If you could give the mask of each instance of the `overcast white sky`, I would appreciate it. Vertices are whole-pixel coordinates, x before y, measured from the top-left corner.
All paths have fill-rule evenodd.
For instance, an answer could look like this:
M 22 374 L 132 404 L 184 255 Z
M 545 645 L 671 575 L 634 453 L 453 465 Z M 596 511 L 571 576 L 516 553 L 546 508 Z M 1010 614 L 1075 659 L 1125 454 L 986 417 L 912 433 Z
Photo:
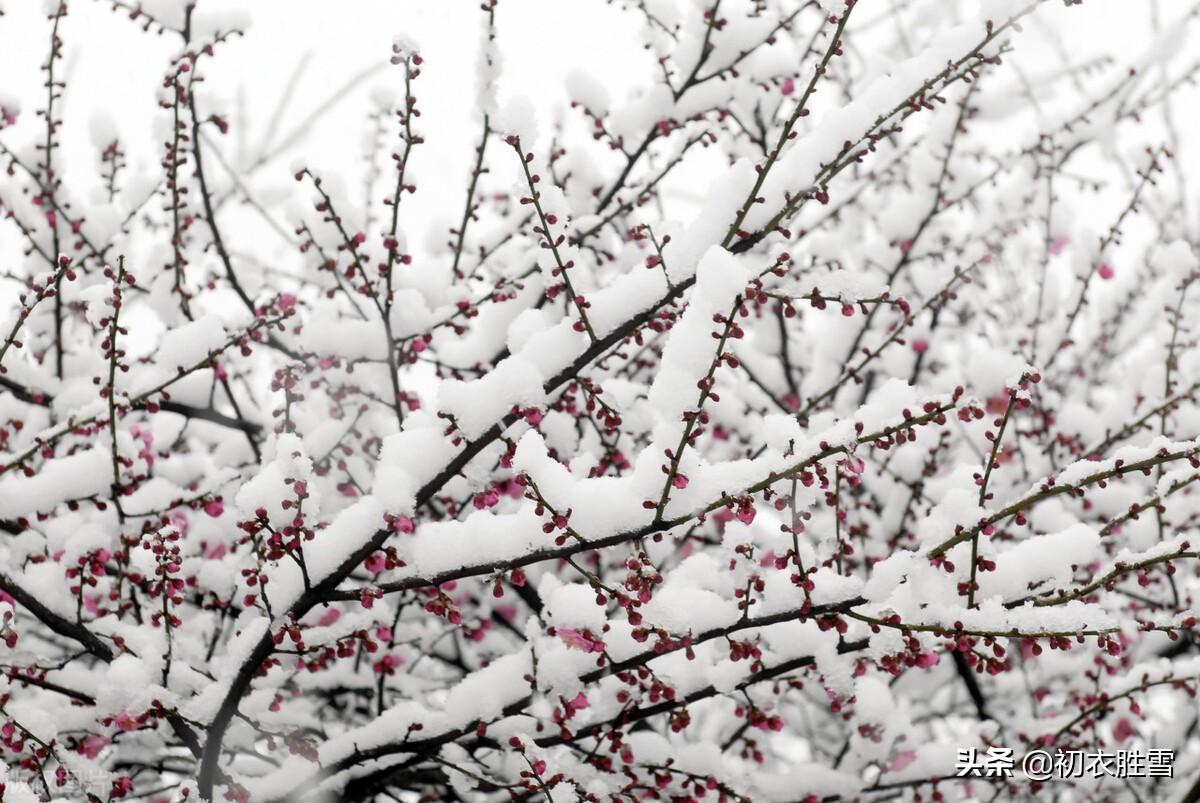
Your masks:
M 227 110 L 235 126 L 223 145 L 228 158 L 255 153 L 284 84 L 302 62 L 305 68 L 280 123 L 281 134 L 293 128 L 357 74 L 378 66 L 308 131 L 300 149 L 277 160 L 272 168 L 281 180 L 298 152 L 312 155 L 312 166 L 329 175 L 353 175 L 362 169 L 363 135 L 372 89 L 383 85 L 399 88 L 403 70 L 386 65 L 393 37 L 400 32 L 418 41 L 425 57 L 425 73 L 417 84 L 422 130 L 438 132 L 419 152 L 416 168 L 425 199 L 449 182 L 460 195 L 473 143 L 478 136 L 475 71 L 483 14 L 474 0 L 338 0 L 203 0 L 197 13 L 200 17 L 250 12 L 246 38 L 225 48 L 204 70 L 214 95 L 233 101 L 240 93 L 250 126 L 239 126 L 236 106 Z M 162 138 L 154 134 L 164 118 L 155 98 L 171 54 L 177 51 L 179 37 L 147 35 L 103 0 L 72 0 L 62 29 L 67 81 L 63 143 L 67 176 L 94 179 L 95 151 L 90 142 L 91 121 L 98 113 L 115 117 L 138 169 L 157 170 Z M 501 4 L 498 22 L 505 64 L 501 94 L 519 85 L 541 111 L 551 109 L 564 101 L 563 75 L 575 67 L 603 77 L 619 97 L 641 79 L 653 63 L 637 45 L 637 19 L 599 0 L 508 0 Z M 40 67 L 45 58 L 50 30 L 41 0 L 6 0 L 0 23 L 0 97 L 20 100 L 24 124 L 1 135 L 9 144 L 22 145 L 38 132 L 31 115 L 45 104 Z M 146 9 L 179 4 L 146 0 Z
M 432 135 L 413 161 L 423 203 L 406 207 L 407 231 L 445 233 L 445 227 L 431 210 L 457 208 L 478 133 L 475 74 L 483 14 L 473 0 L 204 0 L 198 5 L 200 21 L 233 13 L 251 18 L 245 38 L 224 48 L 204 70 L 212 95 L 225 101 L 234 130 L 222 142 L 222 153 L 231 161 L 251 159 L 261 147 L 264 131 L 290 75 L 303 63 L 304 69 L 279 123 L 281 134 L 291 130 L 333 95 L 338 104 L 305 131 L 305 138 L 255 177 L 255 192 L 269 200 L 271 192 L 294 192 L 288 169 L 300 153 L 324 176 L 358 182 L 362 174 L 365 124 L 372 91 L 380 86 L 400 87 L 401 69 L 386 65 L 393 36 L 401 32 L 421 43 L 426 72 L 417 85 L 423 131 Z M 78 196 L 99 188 L 90 122 L 98 114 L 116 117 L 131 156 L 131 173 L 158 171 L 166 115 L 156 106 L 156 92 L 179 38 L 146 34 L 103 0 L 73 0 L 63 29 L 67 86 L 62 137 L 66 180 Z M 639 16 L 600 0 L 501 0 L 497 15 L 503 63 L 500 98 L 518 91 L 532 98 L 544 133 L 550 126 L 552 109 L 565 110 L 565 76 L 575 68 L 601 79 L 616 100 L 656 81 L 654 60 L 640 47 Z M 1100 39 L 1103 50 L 1141 51 L 1151 43 L 1148 9 L 1157 1 L 1166 19 L 1177 17 L 1190 5 L 1180 0 L 1091 0 L 1068 10 L 1056 1 L 1047 4 L 1021 40 L 1014 60 L 1020 65 L 1052 47 L 1083 55 Z M 0 19 L 0 98 L 16 98 L 24 111 L 21 124 L 0 134 L 6 143 L 21 147 L 41 136 L 33 113 L 45 103 L 39 66 L 46 57 L 49 29 L 42 0 L 2 0 L 6 13 Z M 977 0 L 912 0 L 913 16 L 977 14 Z M 898 0 L 860 0 L 866 5 L 851 29 L 881 15 Z M 184 0 L 143 0 L 149 10 L 178 8 Z M 348 92 L 338 93 L 349 79 L 373 67 L 380 68 Z M 1189 103 L 1178 107 L 1180 117 L 1195 116 Z

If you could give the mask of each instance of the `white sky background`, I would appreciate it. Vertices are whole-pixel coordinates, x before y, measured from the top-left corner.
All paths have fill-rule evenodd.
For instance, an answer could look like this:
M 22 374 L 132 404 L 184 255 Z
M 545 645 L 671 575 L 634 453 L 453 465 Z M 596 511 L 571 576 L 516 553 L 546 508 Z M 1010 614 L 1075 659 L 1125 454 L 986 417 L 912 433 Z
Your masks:
M 308 129 L 304 139 L 259 174 L 255 190 L 297 193 L 288 170 L 301 153 L 309 166 L 331 181 L 341 178 L 357 187 L 364 172 L 363 154 L 372 92 L 382 86 L 400 92 L 404 69 L 387 64 L 394 35 L 402 33 L 418 42 L 426 64 L 415 88 L 422 116 L 418 125 L 427 137 L 411 164 L 420 191 L 403 209 L 409 234 L 427 227 L 412 218 L 459 205 L 480 130 L 475 73 L 484 15 L 474 0 L 203 0 L 196 16 L 231 11 L 250 15 L 247 36 L 223 47 L 203 70 L 209 89 L 201 101 L 223 100 L 233 129 L 221 142 L 227 159 L 255 153 L 283 89 L 301 61 L 307 63 L 278 128 L 285 135 L 359 73 L 378 67 Z M 100 187 L 90 132 L 96 114 L 114 118 L 127 146 L 132 172 L 158 172 L 166 113 L 155 104 L 170 57 L 178 51 L 178 36 L 148 34 L 102 0 L 72 0 L 62 28 L 67 83 L 62 137 L 66 182 L 75 194 Z M 638 19 L 598 0 L 505 0 L 499 8 L 497 23 L 504 62 L 501 97 L 516 86 L 529 96 L 548 130 L 550 109 L 566 107 L 565 74 L 576 67 L 598 76 L 620 97 L 638 84 L 654 63 L 637 43 Z M 7 144 L 23 145 L 45 133 L 34 113 L 45 104 L 41 65 L 45 60 L 50 29 L 41 0 L 6 0 L 0 23 L 0 98 L 18 98 L 22 112 L 19 125 L 0 134 Z M 210 168 L 219 186 L 226 178 L 218 166 Z M 238 95 L 248 126 L 239 124 Z
M 202 107 L 214 97 L 223 103 L 233 129 L 221 142 L 224 157 L 234 162 L 255 155 L 281 91 L 299 63 L 307 65 L 280 122 L 280 133 L 288 132 L 353 76 L 378 64 L 382 68 L 341 96 L 337 104 L 306 131 L 302 141 L 253 177 L 252 191 L 266 202 L 281 195 L 307 202 L 312 192 L 298 192 L 289 171 L 298 156 L 329 181 L 345 181 L 353 200 L 361 197 L 366 119 L 375 86 L 401 87 L 402 68 L 385 66 L 394 34 L 403 33 L 419 42 L 426 65 L 416 88 L 427 142 L 416 151 L 412 166 L 420 191 L 403 209 L 411 251 L 430 238 L 443 242 L 452 217 L 460 214 L 467 176 L 479 130 L 475 74 L 483 14 L 472 0 L 201 0 L 197 17 L 223 16 L 229 11 L 250 16 L 246 37 L 222 48 L 203 70 L 208 88 Z M 67 85 L 61 134 L 67 191 L 80 199 L 100 190 L 95 151 L 89 132 L 98 113 L 115 119 L 130 155 L 130 174 L 158 172 L 166 113 L 156 105 L 156 93 L 179 40 L 173 34 L 149 35 L 103 0 L 72 0 L 63 31 Z M 566 108 L 565 76 L 577 68 L 601 80 L 617 103 L 659 77 L 652 57 L 640 46 L 640 16 L 599 0 L 501 0 L 497 13 L 503 64 L 500 101 L 516 92 L 530 96 L 539 117 L 538 152 L 544 154 L 555 108 L 573 125 L 584 125 L 581 113 Z M 1177 19 L 1191 5 L 1180 0 L 1091 0 L 1071 9 L 1056 0 L 1045 4 L 1022 37 L 1012 61 L 1036 77 L 1039 60 L 1060 47 L 1076 62 L 1095 50 L 1130 54 L 1152 47 L 1149 9 L 1158 2 L 1163 20 Z M 1 0 L 6 13 L 0 20 L 0 98 L 18 98 L 22 111 L 19 124 L 0 133 L 6 144 L 25 148 L 44 133 L 35 112 L 45 104 L 42 72 L 49 32 L 43 0 Z M 265 260 L 295 252 L 261 226 L 238 230 L 251 219 L 240 215 L 226 223 L 238 248 L 253 247 Z M 715 163 L 704 153 L 689 155 L 690 172 L 681 171 L 666 191 L 694 197 L 705 190 Z M 869 47 L 873 37 L 854 33 L 901 0 L 864 0 L 850 27 L 850 47 Z M 976 0 L 929 0 L 905 3 L 915 14 L 978 15 Z M 1173 107 L 1185 134 L 1196 117 L 1195 92 L 1188 92 Z M 10 227 L 0 231 L 0 268 L 9 268 L 19 246 Z M 1048 115 L 1078 108 L 1078 98 L 1046 97 Z M 494 142 L 489 156 L 497 173 L 512 161 L 502 144 Z M 179 5 L 179 0 L 145 0 L 146 9 Z M 224 171 L 214 164 L 208 168 L 215 184 L 225 186 Z M 276 217 L 290 230 L 295 220 L 283 206 Z M 1133 148 L 1158 142 L 1134 137 L 1124 145 Z M 1126 196 L 1120 190 L 1111 194 L 1118 205 Z M 596 159 L 609 156 L 596 147 Z

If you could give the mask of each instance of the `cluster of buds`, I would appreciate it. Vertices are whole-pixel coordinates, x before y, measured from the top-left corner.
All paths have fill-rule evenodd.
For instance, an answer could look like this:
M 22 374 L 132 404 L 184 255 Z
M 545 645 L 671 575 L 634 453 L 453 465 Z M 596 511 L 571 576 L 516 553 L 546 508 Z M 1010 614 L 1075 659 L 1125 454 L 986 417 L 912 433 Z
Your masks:
M 180 547 L 180 534 L 173 529 L 158 531 L 142 541 L 142 547 L 150 551 L 155 557 L 156 565 L 154 576 L 148 583 L 148 592 L 152 599 L 162 598 L 162 609 L 151 614 L 151 622 L 155 627 L 164 626 L 173 629 L 182 626 L 182 621 L 170 608 L 183 604 L 187 581 L 179 575 L 183 558 Z

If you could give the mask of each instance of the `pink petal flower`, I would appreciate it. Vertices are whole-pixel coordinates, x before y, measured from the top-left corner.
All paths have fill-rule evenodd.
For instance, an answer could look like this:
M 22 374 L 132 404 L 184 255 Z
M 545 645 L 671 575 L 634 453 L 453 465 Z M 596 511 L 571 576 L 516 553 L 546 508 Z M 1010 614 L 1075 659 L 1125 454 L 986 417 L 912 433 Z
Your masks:
M 493 507 L 499 502 L 500 497 L 498 492 L 494 489 L 489 489 L 485 492 L 480 494 L 476 494 L 473 500 L 473 506 L 480 510 Z
M 791 95 L 795 90 L 795 84 L 793 79 L 788 78 L 783 81 L 781 88 L 781 93 L 786 96 Z
M 889 763 L 887 768 L 889 772 L 896 772 L 902 770 L 913 762 L 917 756 L 916 750 L 906 750 L 897 754 Z
M 220 498 L 216 498 L 205 504 L 204 509 L 205 513 L 211 517 L 216 518 L 220 517 L 224 511 L 223 503 Z
M 81 751 L 88 759 L 95 759 L 106 745 L 112 743 L 109 738 L 101 735 L 91 734 L 82 742 Z
M 861 458 L 847 457 L 840 462 L 840 466 L 847 472 L 853 474 L 861 474 L 865 469 L 865 463 Z
M 373 573 L 383 572 L 386 567 L 386 556 L 380 552 L 375 552 L 364 561 L 364 567 L 369 571 Z
M 1049 245 L 1048 250 L 1051 255 L 1057 255 L 1062 252 L 1069 243 L 1069 238 L 1063 235 L 1054 238 Z
M 987 413 L 991 415 L 1001 415 L 1007 410 L 1009 402 L 1009 395 L 1001 393 L 988 398 L 985 407 Z
M 1111 280 L 1115 274 L 1114 268 L 1110 264 L 1104 263 L 1097 266 L 1097 272 L 1100 277 L 1105 280 Z
M 917 661 L 917 665 L 922 668 L 928 669 L 936 665 L 940 662 L 940 657 L 937 653 L 931 652 L 927 652 L 922 654 L 921 654 Z
M 556 634 L 566 643 L 568 647 L 579 649 L 585 652 L 593 652 L 603 650 L 603 643 L 592 640 L 576 629 L 567 627 L 556 627 Z
M 1117 742 L 1121 743 L 1125 741 L 1135 734 L 1135 730 L 1129 720 L 1123 717 L 1118 722 L 1114 729 L 1114 737 Z
M 326 627 L 330 626 L 338 621 L 341 616 L 341 612 L 338 608 L 330 607 L 322 614 L 317 623 L 319 626 Z
M 911 347 L 914 352 L 920 354 L 925 353 L 929 347 L 928 341 L 924 338 L 919 337 L 913 339 L 911 342 Z
M 394 670 L 403 663 L 402 659 L 398 656 L 391 654 L 386 654 L 373 664 L 373 668 L 376 673 L 389 675 L 393 674 Z

